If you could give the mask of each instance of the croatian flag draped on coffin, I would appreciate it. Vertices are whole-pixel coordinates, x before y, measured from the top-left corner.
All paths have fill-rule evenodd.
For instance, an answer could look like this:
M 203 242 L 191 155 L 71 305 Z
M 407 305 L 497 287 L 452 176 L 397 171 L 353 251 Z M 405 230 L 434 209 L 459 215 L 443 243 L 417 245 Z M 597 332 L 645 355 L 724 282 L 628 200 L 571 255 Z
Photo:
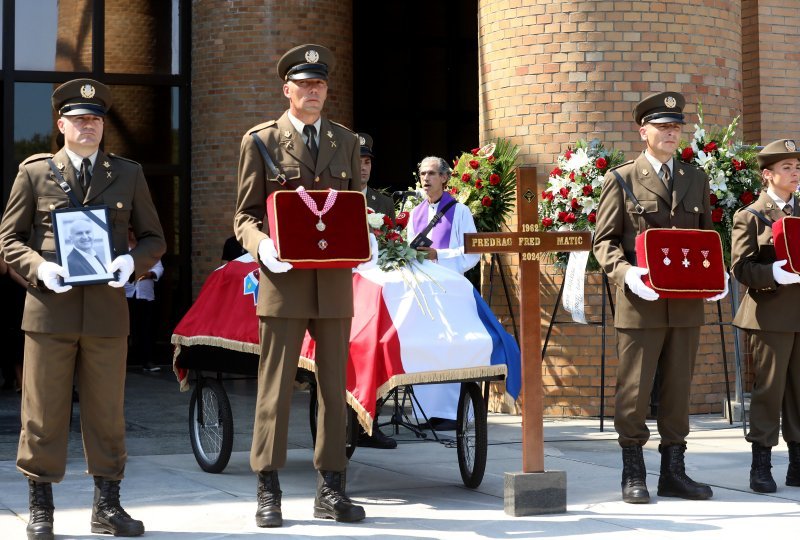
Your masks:
M 520 351 L 513 337 L 507 333 L 469 281 L 461 275 L 434 263 L 427 261 L 401 270 L 386 272 L 377 268 L 353 273 L 355 314 L 352 322 L 347 377 L 347 400 L 366 430 L 370 432 L 377 399 L 399 385 L 476 379 L 486 377 L 506 377 L 506 391 L 516 400 L 520 389 Z M 219 268 L 210 275 L 195 302 L 176 327 L 172 336 L 175 347 L 174 366 L 182 390 L 188 389 L 187 370 L 181 366 L 181 348 L 194 345 L 209 345 L 257 355 L 259 351 L 258 319 L 255 310 L 259 267 L 248 254 Z M 307 334 L 299 361 L 299 366 L 314 372 L 314 342 Z M 219 366 L 219 371 L 224 372 L 226 366 Z M 254 358 L 254 372 L 258 360 Z

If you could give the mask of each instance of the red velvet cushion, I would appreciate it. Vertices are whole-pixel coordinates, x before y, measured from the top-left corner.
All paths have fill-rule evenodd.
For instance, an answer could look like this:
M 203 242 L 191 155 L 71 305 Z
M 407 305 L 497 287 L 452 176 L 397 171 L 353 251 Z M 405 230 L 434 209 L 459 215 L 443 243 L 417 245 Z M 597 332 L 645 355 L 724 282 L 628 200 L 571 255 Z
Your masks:
M 649 229 L 636 237 L 637 266 L 648 268 L 650 274 L 643 276 L 643 282 L 655 290 L 663 298 L 707 298 L 723 292 L 726 278 L 721 241 L 717 231 L 686 229 Z
M 786 259 L 789 262 L 781 268 L 800 274 L 800 217 L 787 216 L 776 221 L 772 227 L 774 248 L 776 253 L 776 260 L 782 260 Z
M 277 249 L 279 260 L 292 263 L 295 268 L 351 268 L 370 259 L 369 231 L 366 216 L 366 200 L 361 192 L 339 191 L 334 204 L 322 218 L 325 228 L 322 232 L 317 229 L 319 219 L 308 207 L 296 191 L 276 191 L 268 196 L 266 203 L 270 235 Z M 328 190 L 308 190 L 307 192 L 317 205 L 317 209 L 322 210 L 329 192 Z

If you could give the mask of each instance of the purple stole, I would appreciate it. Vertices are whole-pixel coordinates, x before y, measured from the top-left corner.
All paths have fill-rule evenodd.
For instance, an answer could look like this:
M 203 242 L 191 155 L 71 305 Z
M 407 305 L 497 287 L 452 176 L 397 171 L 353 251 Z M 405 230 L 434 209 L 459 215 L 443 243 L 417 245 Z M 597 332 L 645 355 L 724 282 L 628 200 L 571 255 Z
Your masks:
M 442 218 L 433 228 L 428 235 L 432 242 L 432 248 L 436 249 L 449 248 L 454 215 L 456 205 L 453 205 L 447 210 Z M 414 225 L 414 229 L 418 235 L 426 228 L 430 220 L 428 219 L 429 207 L 429 203 L 426 199 L 412 211 L 412 221 Z M 438 204 L 439 211 L 454 198 L 445 190 Z

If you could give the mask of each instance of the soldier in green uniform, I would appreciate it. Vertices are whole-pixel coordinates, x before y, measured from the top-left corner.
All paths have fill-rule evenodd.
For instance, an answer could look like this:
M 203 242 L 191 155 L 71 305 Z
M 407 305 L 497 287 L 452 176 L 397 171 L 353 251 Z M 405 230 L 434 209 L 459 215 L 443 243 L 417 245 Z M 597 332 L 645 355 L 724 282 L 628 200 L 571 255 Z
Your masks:
M 360 165 L 361 190 L 364 194 L 367 200 L 367 206 L 375 212 L 384 214 L 390 216 L 393 220 L 395 217 L 395 208 L 392 199 L 379 191 L 367 185 L 370 179 L 374 155 L 372 150 L 373 146 L 373 139 L 368 133 L 358 133 L 360 148 L 360 153 L 361 167 Z
M 250 464 L 258 479 L 256 524 L 260 527 L 278 527 L 282 525 L 281 498 L 278 470 L 285 465 L 291 395 L 305 330 L 316 340 L 316 376 L 318 384 L 319 404 L 314 464 L 319 473 L 314 509 L 314 517 L 351 522 L 364 520 L 364 507 L 354 505 L 345 494 L 346 369 L 353 304 L 352 273 L 350 269 L 293 269 L 291 264 L 277 260 L 277 252 L 265 216 L 265 200 L 270 193 L 283 189 L 332 189 L 357 191 L 359 187 L 360 150 L 356 133 L 321 116 L 327 93 L 327 79 L 334 60 L 332 53 L 321 45 L 308 44 L 295 47 L 283 55 L 277 67 L 290 108 L 280 118 L 251 128 L 242 138 L 238 176 L 238 196 L 234 225 L 237 240 L 261 265 L 257 306 L 261 343 L 256 410 Z M 275 170 L 265 163 L 253 135 L 263 143 Z M 373 262 L 377 259 L 377 244 L 372 236 Z M 279 174 L 285 177 L 285 185 L 280 182 Z
M 91 531 L 131 537 L 145 533 L 142 522 L 131 518 L 120 505 L 119 492 L 126 461 L 123 406 L 129 319 L 123 284 L 132 276 L 144 274 L 164 254 L 167 245 L 140 164 L 99 150 L 106 112 L 111 104 L 111 93 L 105 85 L 90 79 L 76 79 L 59 86 L 52 95 L 52 104 L 59 117 L 56 123 L 66 142 L 56 154 L 36 154 L 21 163 L 0 227 L 0 244 L 5 260 L 29 282 L 22 327 L 25 332 L 23 394 L 17 468 L 28 478 L 31 517 L 27 528 L 28 538 L 53 539 L 53 501 L 51 484 L 60 482 L 64 478 L 74 374 L 77 378 L 81 407 L 81 428 L 89 475 L 94 475 L 95 491 Z M 58 277 L 68 277 L 68 270 L 58 264 L 51 211 L 73 206 L 73 197 L 79 206 L 107 206 L 114 257 L 107 270 L 118 273 L 116 279 L 106 284 L 63 286 Z M 135 249 L 128 249 L 128 226 L 139 240 Z
M 777 445 L 780 431 L 789 448 L 789 465 L 786 476 L 786 486 L 800 486 L 800 284 L 800 275 L 790 271 L 786 260 L 777 260 L 771 224 L 786 216 L 800 216 L 795 195 L 800 179 L 800 154 L 794 140 L 781 139 L 766 145 L 757 156 L 762 175 L 763 188 L 758 199 L 735 214 L 732 236 L 732 271 L 737 280 L 748 287 L 733 321 L 734 325 L 747 331 L 753 358 L 755 378 L 751 395 L 750 414 L 750 430 L 745 439 L 752 444 L 752 460 L 750 474 L 750 488 L 756 492 L 771 493 L 778 489 L 771 473 L 771 448 Z
M 686 475 L 684 465 L 685 439 L 689 432 L 689 404 L 690 386 L 704 313 L 703 302 L 699 299 L 660 298 L 654 290 L 644 285 L 642 277 L 648 270 L 635 265 L 635 237 L 648 228 L 712 229 L 708 178 L 703 171 L 674 159 L 684 121 L 684 96 L 675 92 L 664 92 L 647 97 L 635 106 L 633 115 L 646 149 L 636 158 L 606 173 L 598 209 L 593 251 L 602 268 L 617 287 L 615 321 L 619 362 L 616 391 L 615 424 L 622 450 L 622 499 L 629 503 L 648 503 L 650 498 L 646 485 L 646 475 L 642 447 L 651 436 L 645 420 L 656 368 L 660 368 L 663 377 L 657 423 L 660 436 L 661 467 L 658 490 L 660 496 L 707 500 L 713 494 L 709 486 L 695 482 Z M 727 279 L 725 292 L 709 301 L 715 301 L 727 294 Z

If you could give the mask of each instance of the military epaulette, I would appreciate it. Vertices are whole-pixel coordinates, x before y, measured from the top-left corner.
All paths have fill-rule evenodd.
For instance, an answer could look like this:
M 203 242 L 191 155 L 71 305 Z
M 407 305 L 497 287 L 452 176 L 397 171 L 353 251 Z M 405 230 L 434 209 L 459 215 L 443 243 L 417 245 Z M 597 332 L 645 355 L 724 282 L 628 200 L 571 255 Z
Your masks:
M 278 122 L 275 120 L 271 120 L 257 125 L 249 129 L 247 133 L 248 135 L 252 133 L 260 131 L 265 128 L 270 127 L 276 124 Z
M 355 132 L 348 127 L 344 125 L 334 121 L 330 121 L 330 123 L 334 125 L 342 128 L 349 132 L 354 134 L 355 136 Z
M 634 160 L 630 160 L 616 166 L 609 169 L 609 171 L 617 169 L 622 167 L 626 165 L 633 164 L 634 162 Z
M 48 153 L 40 153 L 36 154 L 30 156 L 23 161 L 20 165 L 25 165 L 32 162 L 37 161 L 43 160 L 54 157 L 54 154 Z
M 125 161 L 138 165 L 140 165 L 139 163 L 131 159 L 112 153 L 108 153 L 107 156 L 117 159 Z

